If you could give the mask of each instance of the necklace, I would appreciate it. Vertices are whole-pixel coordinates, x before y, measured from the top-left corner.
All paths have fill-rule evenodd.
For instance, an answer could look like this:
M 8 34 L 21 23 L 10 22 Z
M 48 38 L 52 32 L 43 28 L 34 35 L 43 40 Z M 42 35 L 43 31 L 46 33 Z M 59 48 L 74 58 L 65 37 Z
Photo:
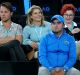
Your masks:
M 39 32 L 37 28 L 35 28 L 35 31 L 37 35 L 38 41 L 40 41 L 42 31 L 42 27 L 40 27 Z

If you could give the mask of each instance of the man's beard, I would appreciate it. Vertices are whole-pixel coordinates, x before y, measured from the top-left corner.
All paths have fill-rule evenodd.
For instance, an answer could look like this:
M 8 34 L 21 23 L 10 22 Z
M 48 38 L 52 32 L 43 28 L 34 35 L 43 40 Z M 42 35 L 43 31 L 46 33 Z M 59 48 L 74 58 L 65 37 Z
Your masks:
M 53 33 L 57 35 L 61 34 L 63 30 L 59 30 L 61 31 L 52 31 Z
M 8 19 L 6 20 L 1 20 L 4 22 L 8 22 L 10 20 Z

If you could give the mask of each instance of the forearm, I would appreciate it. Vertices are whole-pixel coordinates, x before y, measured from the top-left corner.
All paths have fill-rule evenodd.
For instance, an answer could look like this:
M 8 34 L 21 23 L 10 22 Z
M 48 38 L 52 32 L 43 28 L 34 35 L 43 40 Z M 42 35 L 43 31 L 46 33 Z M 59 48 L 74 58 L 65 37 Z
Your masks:
M 21 44 L 22 42 L 22 35 L 16 35 L 15 39 L 19 41 Z
M 76 63 L 76 55 L 74 51 L 72 52 L 72 54 L 70 54 L 68 61 L 66 62 L 66 64 L 64 65 L 64 68 L 65 70 L 68 70 L 68 69 L 72 68 L 75 63 Z M 75 49 L 75 48 L 74 48 Z M 75 51 L 76 51 L 76 50 Z M 74 54 L 74 55 L 73 55 Z
M 23 44 L 26 45 L 30 45 L 31 46 L 33 41 L 32 41 L 29 39 L 24 39 L 23 37 Z
M 14 38 L 9 36 L 2 38 L 0 38 L 0 45 L 8 42 L 12 40 L 14 40 Z
M 49 63 L 46 57 L 42 56 L 39 56 L 39 61 L 41 65 L 46 67 L 50 72 L 53 68 Z

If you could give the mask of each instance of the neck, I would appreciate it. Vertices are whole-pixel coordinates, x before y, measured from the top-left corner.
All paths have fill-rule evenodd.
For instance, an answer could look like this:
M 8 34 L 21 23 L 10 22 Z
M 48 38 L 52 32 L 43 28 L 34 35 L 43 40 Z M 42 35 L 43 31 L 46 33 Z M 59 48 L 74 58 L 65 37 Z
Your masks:
M 2 22 L 6 29 L 9 29 L 11 25 L 11 20 L 7 20 L 9 21 L 2 21 Z
M 70 28 L 72 27 L 72 22 L 68 22 L 66 23 L 65 21 L 65 23 L 69 29 Z
M 41 21 L 36 21 L 38 22 L 32 22 L 32 24 L 40 26 L 41 25 Z
M 3 24 L 10 24 L 11 22 L 11 20 L 5 20 L 7 21 L 2 21 Z

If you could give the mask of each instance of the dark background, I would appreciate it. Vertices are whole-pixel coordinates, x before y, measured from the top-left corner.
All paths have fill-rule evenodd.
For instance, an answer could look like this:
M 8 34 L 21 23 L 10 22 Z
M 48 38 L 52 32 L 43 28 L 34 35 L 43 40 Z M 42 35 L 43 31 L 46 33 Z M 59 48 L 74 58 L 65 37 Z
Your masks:
M 45 20 L 50 21 L 50 19 L 53 15 L 57 14 L 61 14 L 60 13 L 61 8 L 64 4 L 71 3 L 76 7 L 76 13 L 74 21 L 77 22 L 78 26 L 80 26 L 80 0 L 29 0 L 29 2 L 29 6 L 36 5 L 40 6 L 42 8 L 45 18 Z M 0 1 L 0 3 L 6 1 L 11 2 L 11 3 L 13 6 L 14 13 L 12 17 L 12 20 L 15 22 L 20 24 L 24 27 L 26 24 L 26 15 L 28 14 L 25 14 L 24 5 L 24 0 L 3 0 L 5 1 L 1 0 Z M 28 1 L 28 0 L 25 0 L 27 1 Z

